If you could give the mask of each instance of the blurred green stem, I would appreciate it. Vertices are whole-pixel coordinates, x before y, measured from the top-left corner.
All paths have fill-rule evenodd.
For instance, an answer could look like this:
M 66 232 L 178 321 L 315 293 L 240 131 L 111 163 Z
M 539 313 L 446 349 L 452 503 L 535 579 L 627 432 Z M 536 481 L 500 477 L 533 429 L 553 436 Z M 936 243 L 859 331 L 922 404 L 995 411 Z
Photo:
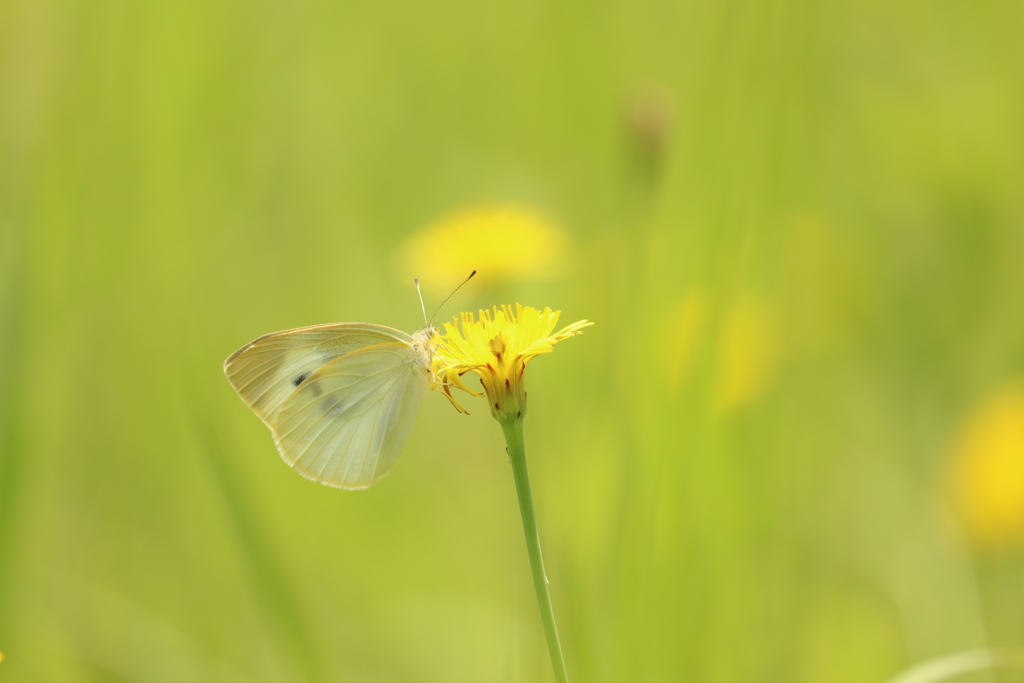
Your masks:
M 534 585 L 542 617 L 548 647 L 557 683 L 568 683 L 568 678 L 560 644 L 546 574 L 544 568 L 539 536 L 536 523 L 528 475 L 525 453 L 522 419 L 500 420 L 506 441 L 515 481 L 518 499 L 530 561 Z

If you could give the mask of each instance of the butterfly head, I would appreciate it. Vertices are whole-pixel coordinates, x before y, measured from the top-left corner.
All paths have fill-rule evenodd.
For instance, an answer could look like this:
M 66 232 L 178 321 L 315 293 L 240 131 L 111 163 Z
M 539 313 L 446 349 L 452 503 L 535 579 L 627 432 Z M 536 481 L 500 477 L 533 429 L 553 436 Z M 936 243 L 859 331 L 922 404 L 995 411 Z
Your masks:
M 439 336 L 439 329 L 437 325 L 432 324 L 412 334 L 413 344 L 431 348 L 437 343 Z
M 414 354 L 414 358 L 413 362 L 429 370 L 431 368 L 435 352 L 434 349 L 439 340 L 439 335 L 438 328 L 433 325 L 429 326 L 416 332 L 411 335 Z

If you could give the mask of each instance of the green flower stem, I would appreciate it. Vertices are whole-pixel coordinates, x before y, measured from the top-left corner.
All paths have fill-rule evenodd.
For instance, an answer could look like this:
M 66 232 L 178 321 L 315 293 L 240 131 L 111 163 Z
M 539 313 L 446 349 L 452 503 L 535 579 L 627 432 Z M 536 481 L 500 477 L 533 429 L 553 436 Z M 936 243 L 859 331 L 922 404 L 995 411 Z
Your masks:
M 568 683 L 568 678 L 560 644 L 547 580 L 544 568 L 539 536 L 536 523 L 526 463 L 522 419 L 500 421 L 506 441 L 514 476 L 519 504 L 531 566 L 534 585 L 542 617 L 548 647 L 557 683 Z

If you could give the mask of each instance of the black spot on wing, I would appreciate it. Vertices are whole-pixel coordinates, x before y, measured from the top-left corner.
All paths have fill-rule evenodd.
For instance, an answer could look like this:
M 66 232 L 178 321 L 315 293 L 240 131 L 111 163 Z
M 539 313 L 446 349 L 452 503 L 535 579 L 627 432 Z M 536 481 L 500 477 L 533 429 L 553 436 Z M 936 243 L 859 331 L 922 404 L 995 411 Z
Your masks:
M 302 384 L 302 382 L 306 380 L 310 373 L 309 372 L 305 372 L 295 377 L 292 381 L 293 385 L 297 387 Z

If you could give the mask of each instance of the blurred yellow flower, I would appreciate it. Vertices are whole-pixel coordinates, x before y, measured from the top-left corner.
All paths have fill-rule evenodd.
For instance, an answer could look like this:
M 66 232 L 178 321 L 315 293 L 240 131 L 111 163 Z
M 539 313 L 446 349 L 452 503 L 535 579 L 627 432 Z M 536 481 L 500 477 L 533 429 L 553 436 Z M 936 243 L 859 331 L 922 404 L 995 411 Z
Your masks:
M 467 412 L 454 398 L 451 388 L 456 387 L 476 396 L 480 395 L 464 385 L 460 376 L 472 370 L 480 376 L 494 417 L 500 421 L 512 422 L 521 420 L 526 410 L 526 393 L 524 383 L 525 365 L 535 356 L 552 351 L 555 343 L 580 333 L 583 328 L 594 324 L 584 319 L 553 332 L 561 312 L 545 307 L 543 311 L 516 303 L 514 309 L 507 305 L 479 311 L 479 320 L 470 312 L 464 312 L 451 323 L 444 323 L 444 331 L 435 350 L 434 371 L 441 383 L 439 387 L 459 411 Z
M 716 351 L 716 381 L 715 404 L 720 411 L 729 412 L 748 404 L 760 397 L 773 379 L 778 359 L 778 329 L 775 321 L 764 304 L 756 298 L 748 297 L 739 300 L 725 313 L 721 323 Z
M 690 292 L 680 299 L 669 311 L 665 319 L 663 330 L 659 336 L 658 355 L 663 361 L 664 372 L 662 376 L 670 393 L 676 394 L 689 377 L 695 361 L 701 331 L 705 327 L 708 307 L 706 297 L 699 292 Z
M 472 270 L 480 271 L 479 279 L 486 281 L 545 278 L 555 273 L 555 266 L 562 260 L 567 240 L 562 229 L 540 213 L 518 206 L 497 206 L 463 209 L 443 217 L 410 238 L 400 251 L 400 267 L 404 276 L 415 273 L 426 286 L 438 291 L 448 292 Z
M 977 543 L 990 546 L 1003 545 L 1024 539 L 1024 386 L 1015 386 L 992 395 L 968 416 L 961 428 L 952 456 L 952 486 L 957 505 L 968 533 Z

